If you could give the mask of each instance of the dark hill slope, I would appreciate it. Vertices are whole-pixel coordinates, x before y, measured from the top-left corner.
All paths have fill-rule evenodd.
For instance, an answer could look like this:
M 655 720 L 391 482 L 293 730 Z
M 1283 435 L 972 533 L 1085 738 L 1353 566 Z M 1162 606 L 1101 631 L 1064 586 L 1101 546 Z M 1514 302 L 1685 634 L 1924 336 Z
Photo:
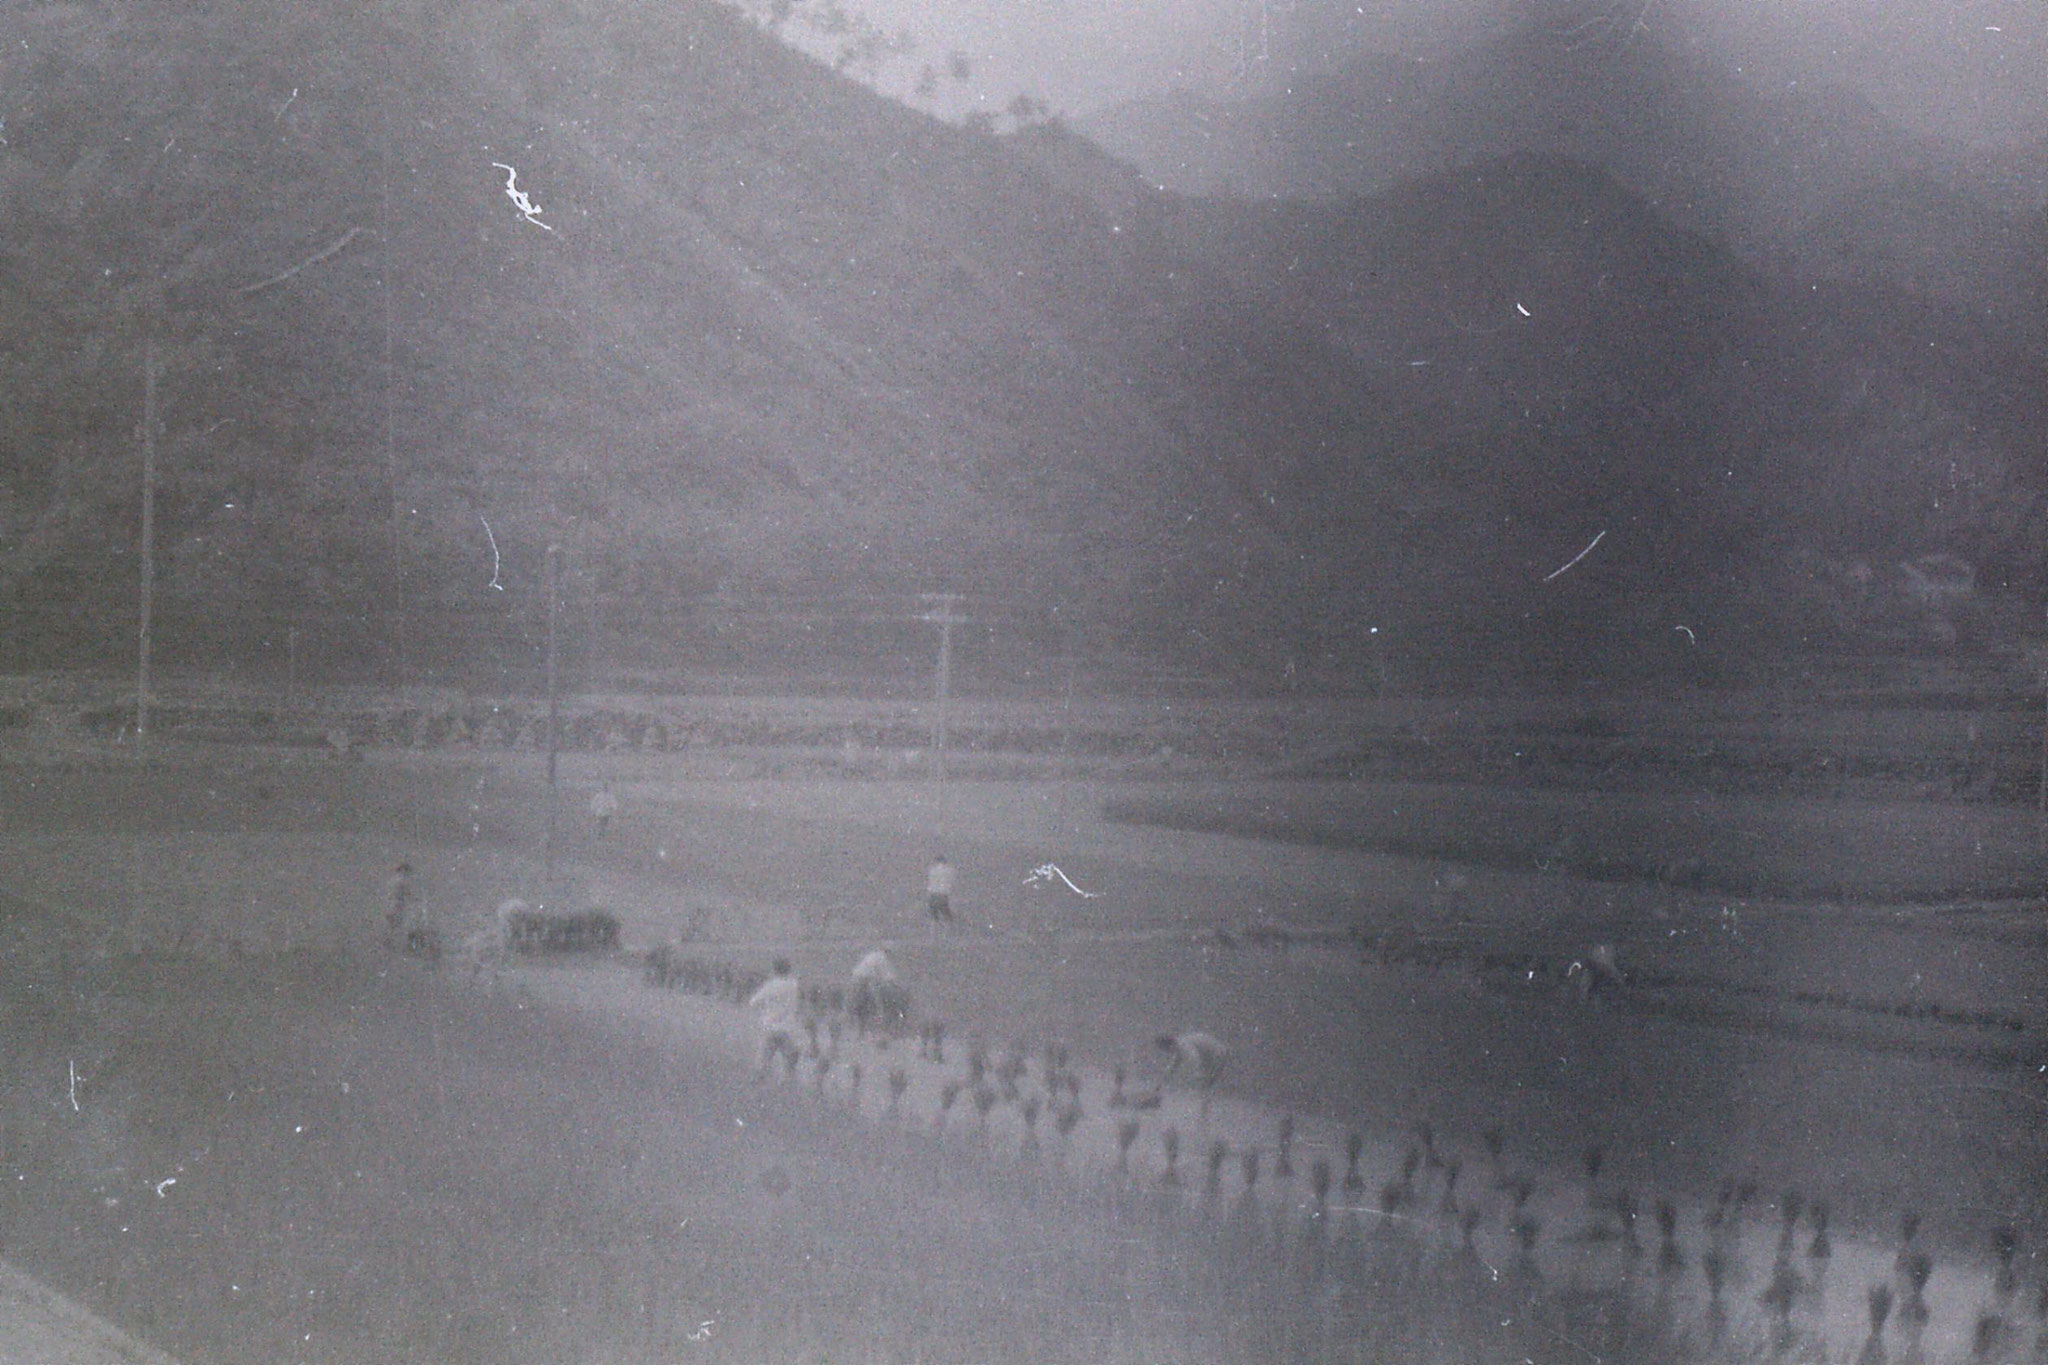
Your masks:
M 50 532 L 8 566 L 16 593 L 117 601 L 132 578 L 133 444 L 143 334 L 154 333 L 166 368 L 165 517 L 175 534 L 165 593 L 345 607 L 396 601 L 489 611 L 485 518 L 516 591 L 552 537 L 617 612 L 658 617 L 694 594 L 956 588 L 1086 608 L 1106 628 L 1177 635 L 1168 618 L 1216 611 L 1212 566 L 1256 553 L 1278 564 L 1284 531 L 1237 517 L 1241 479 L 1198 448 L 1203 411 L 1231 411 L 1241 395 L 1211 374 L 1132 366 L 1217 315 L 1215 299 L 1194 322 L 1099 212 L 994 143 L 893 106 L 791 54 L 714 4 L 336 7 L 291 12 L 231 1 L 205 9 L 32 10 L 41 40 L 13 75 L 34 94 L 2 150 L 12 200 L 35 215 L 36 230 L 10 239 L 11 355 L 45 382 L 15 405 L 14 517 Z M 494 162 L 514 166 L 546 229 L 518 216 Z M 1265 438 L 1286 451 L 1302 421 L 1282 412 Z
M 1219 261 L 1235 246 L 1238 291 L 1263 291 L 1263 301 L 1433 419 L 1428 432 L 1396 453 L 1405 499 L 1348 502 L 1347 575 L 1380 586 L 1381 610 L 1411 635 L 1437 624 L 1490 653 L 1557 647 L 1606 658 L 1616 640 L 1662 643 L 1676 621 L 1697 623 L 1753 599 L 1784 539 L 1798 533 L 1771 505 L 1780 488 L 1759 457 L 1773 433 L 1796 425 L 1812 375 L 1776 333 L 1771 301 L 1756 280 L 1704 239 L 1675 231 L 1597 170 L 1552 158 L 1516 158 L 1346 205 L 1206 206 L 1177 220 L 1182 250 Z M 1597 535 L 1603 544 L 1570 578 L 1544 579 Z M 1464 595 L 1443 592 L 1448 581 L 1484 588 Z
M 1834 646 L 1830 625 L 1798 607 L 1814 559 L 1891 565 L 1936 550 L 1978 565 L 1983 584 L 2040 590 L 2043 446 L 2039 347 L 2032 333 L 1898 289 L 1817 283 L 1786 291 L 1702 235 L 1678 231 L 1604 172 L 1564 158 L 1525 155 L 1407 183 L 1375 197 L 1341 203 L 1178 201 L 1165 220 L 1177 251 L 1218 265 L 1233 291 L 1336 347 L 1405 408 L 1430 414 L 1429 429 L 1397 449 L 1412 503 L 1345 504 L 1358 519 L 1347 541 L 1359 580 L 1415 592 L 1418 617 L 1459 621 L 1494 651 L 1614 660 L 1618 641 L 1688 640 L 1675 624 L 1724 623 L 1754 651 Z M 1599 552 L 1551 583 L 1543 577 L 1598 534 Z M 1447 580 L 1483 590 L 1443 593 Z
M 356 643 L 367 671 L 406 608 L 415 657 L 469 671 L 537 633 L 543 547 L 564 544 L 575 620 L 606 622 L 611 649 L 688 663 L 715 629 L 800 597 L 821 621 L 902 620 L 929 589 L 974 593 L 978 617 L 1052 648 L 1078 627 L 1083 649 L 1265 679 L 1376 676 L 1391 654 L 1420 676 L 1667 659 L 1672 623 L 1716 610 L 1770 620 L 1775 567 L 1804 532 L 1803 451 L 1883 427 L 1890 399 L 1830 400 L 1841 376 L 1803 350 L 1801 319 L 1714 245 L 1676 230 L 1605 176 L 1559 158 L 1524 158 L 1344 204 L 1255 207 L 1175 201 L 1067 143 L 1056 156 L 940 125 L 837 78 L 708 2 L 288 6 L 225 0 L 212 5 L 18 6 L 27 45 L 0 51 L 0 76 L 18 96 L 0 156 L 9 233 L 0 242 L 0 586 L 12 659 L 115 657 L 130 638 L 144 351 L 160 359 L 158 548 L 165 648 L 214 667 L 251 660 L 296 620 Z M 794 658 L 879 648 L 880 630 L 795 638 Z M 1933 392 L 1945 372 L 1916 361 L 1874 391 Z M 1896 510 L 1921 491 L 1888 469 L 1864 482 Z M 1977 410 L 1947 399 L 1931 431 L 1976 430 Z M 1553 584 L 1543 576 L 1602 530 L 1602 551 Z M 1906 545 L 1926 522 L 1908 509 L 1886 525 Z M 501 164 L 539 211 L 522 217 Z M 1996 429 L 2024 430 L 2025 400 Z

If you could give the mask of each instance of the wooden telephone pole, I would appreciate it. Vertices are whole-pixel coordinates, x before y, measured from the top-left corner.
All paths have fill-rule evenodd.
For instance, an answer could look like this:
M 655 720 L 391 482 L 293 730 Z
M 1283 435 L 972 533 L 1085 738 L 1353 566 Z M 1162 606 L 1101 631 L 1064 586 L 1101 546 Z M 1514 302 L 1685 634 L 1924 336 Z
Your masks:
M 947 750 L 953 626 L 966 623 L 966 618 L 957 614 L 957 608 L 965 599 L 963 594 L 927 593 L 920 596 L 930 607 L 920 619 L 940 625 L 940 639 L 937 665 L 932 740 L 935 778 L 942 781 L 946 778 L 946 754 Z
M 2048 652 L 2044 652 L 2041 664 L 2041 675 L 2044 691 L 2043 726 L 2039 784 L 2037 800 L 2038 813 L 2042 818 L 2040 826 L 2040 837 L 2048 842 Z
M 135 729 L 138 751 L 148 734 L 150 704 L 154 559 L 154 493 L 156 450 L 156 351 L 153 339 L 145 343 L 144 372 L 145 385 L 142 427 L 142 479 L 138 653 L 138 678 L 135 717 Z
M 548 714 L 547 729 L 547 777 L 544 896 L 552 898 L 556 874 L 557 776 L 559 740 L 558 649 L 559 582 L 560 546 L 550 543 L 546 555 L 546 574 L 548 598 L 546 672 Z

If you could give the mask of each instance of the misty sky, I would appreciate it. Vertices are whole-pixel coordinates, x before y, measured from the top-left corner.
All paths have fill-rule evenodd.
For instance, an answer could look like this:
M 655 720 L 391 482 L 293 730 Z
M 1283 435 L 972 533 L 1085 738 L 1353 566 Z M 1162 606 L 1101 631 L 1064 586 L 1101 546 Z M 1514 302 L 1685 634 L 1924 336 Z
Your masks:
M 1538 19 L 1571 24 L 1594 7 L 1569 0 L 861 0 L 853 6 L 889 30 L 909 28 L 927 55 L 960 48 L 974 57 L 979 95 L 997 108 L 1020 89 L 1048 99 L 1056 110 L 1079 116 L 1105 103 L 1179 86 L 1226 94 L 1257 75 L 1247 56 L 1263 48 L 1274 59 L 1264 74 L 1282 79 L 1287 65 L 1335 65 L 1348 52 L 1371 49 L 1428 55 Z M 1910 128 L 2002 143 L 2048 135 L 2048 4 L 2040 0 L 1646 0 L 1626 11 L 1668 46 L 1703 45 L 1762 86 L 1849 84 Z

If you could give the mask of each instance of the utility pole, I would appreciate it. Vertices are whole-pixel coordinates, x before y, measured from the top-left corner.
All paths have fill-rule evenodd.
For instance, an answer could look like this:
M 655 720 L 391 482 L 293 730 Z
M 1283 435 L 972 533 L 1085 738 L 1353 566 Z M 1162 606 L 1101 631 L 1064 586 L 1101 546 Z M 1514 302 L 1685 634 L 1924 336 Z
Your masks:
M 2042 820 L 2040 824 L 2040 837 L 2048 842 L 2048 655 L 2044 655 L 2041 669 L 2044 691 L 2043 731 L 2038 799 L 2038 810 Z
M 137 692 L 135 709 L 136 757 L 141 760 L 145 747 L 149 711 L 153 583 L 154 495 L 156 426 L 156 356 L 154 339 L 145 341 L 144 366 L 145 389 L 142 428 L 142 487 Z M 145 912 L 145 854 L 140 829 L 131 834 L 129 868 L 130 909 L 129 932 L 132 937 Z
M 1066 650 L 1064 695 L 1061 713 L 1057 776 L 1063 790 L 1070 776 L 1069 763 L 1071 736 L 1071 714 L 1076 682 L 1076 662 L 1070 637 Z
M 547 736 L 547 778 L 544 897 L 552 897 L 556 868 L 557 790 L 557 759 L 559 742 L 558 653 L 559 578 L 560 546 L 550 543 L 546 553 L 546 572 L 548 596 L 546 682 L 548 709 Z
M 145 385 L 142 430 L 142 480 L 138 676 L 135 724 L 138 753 L 147 736 L 150 704 L 154 559 L 154 493 L 156 446 L 156 352 L 153 338 L 145 343 L 144 372 Z
M 945 780 L 952 651 L 952 628 L 967 621 L 956 613 L 956 608 L 965 600 L 963 594 L 927 593 L 920 596 L 931 607 L 921 619 L 940 625 L 940 641 L 936 679 L 936 697 L 933 723 L 934 775 L 939 780 Z
M 1076 683 L 1077 665 L 1073 629 L 1069 623 L 1064 628 L 1064 696 L 1061 704 L 1059 749 L 1056 766 L 1055 838 L 1063 841 L 1068 833 L 1068 815 L 1072 800 L 1070 751 L 1071 745 L 1072 711 Z

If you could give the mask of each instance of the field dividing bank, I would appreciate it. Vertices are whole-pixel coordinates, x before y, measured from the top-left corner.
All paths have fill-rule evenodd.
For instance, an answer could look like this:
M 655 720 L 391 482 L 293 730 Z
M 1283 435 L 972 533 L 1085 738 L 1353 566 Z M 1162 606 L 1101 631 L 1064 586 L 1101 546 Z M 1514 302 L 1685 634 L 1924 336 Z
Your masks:
M 1429 859 L 1473 866 L 1556 873 L 1585 880 L 1650 883 L 1751 898 L 1875 902 L 1886 906 L 2021 898 L 2039 904 L 2048 893 L 2048 819 L 2033 811 L 1980 804 L 1570 792 L 1409 783 L 1273 783 L 1251 781 L 1130 789 L 1111 798 L 1103 809 L 1108 818 L 1129 823 Z
M 140 1342 L 103 1319 L 12 1266 L 0 1262 L 0 1365 L 179 1365 L 174 1359 Z

